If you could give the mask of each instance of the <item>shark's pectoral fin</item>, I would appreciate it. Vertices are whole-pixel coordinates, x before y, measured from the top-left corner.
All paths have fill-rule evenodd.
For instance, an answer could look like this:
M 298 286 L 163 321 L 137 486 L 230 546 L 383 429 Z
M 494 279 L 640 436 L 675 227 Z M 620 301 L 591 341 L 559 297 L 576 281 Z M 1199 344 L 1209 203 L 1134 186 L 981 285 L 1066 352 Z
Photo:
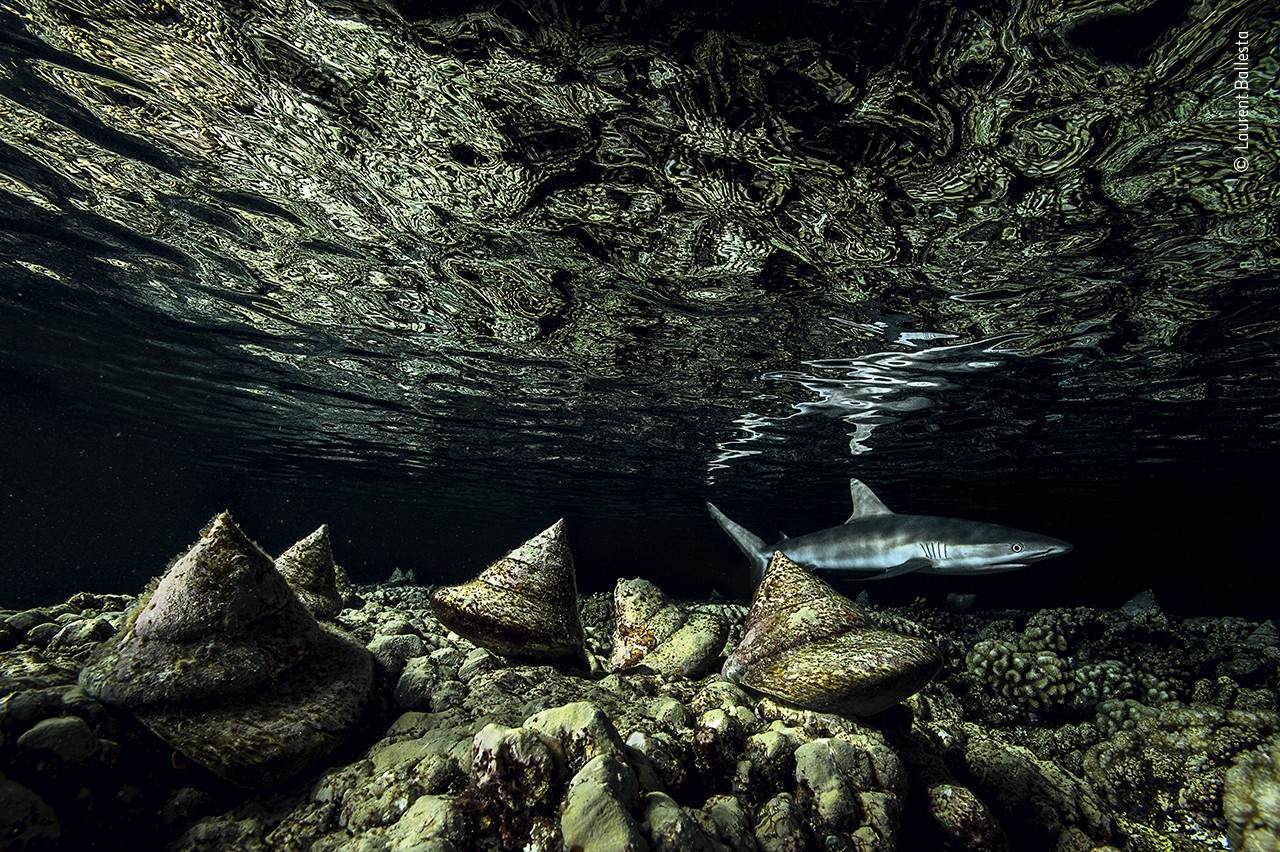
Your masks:
M 852 478 L 850 482 L 852 513 L 846 523 L 865 517 L 877 515 L 893 514 L 868 487 L 858 479 Z
M 915 571 L 932 565 L 931 560 L 921 557 L 911 559 L 896 566 L 890 568 L 879 574 L 864 579 L 877 581 L 891 578 Z

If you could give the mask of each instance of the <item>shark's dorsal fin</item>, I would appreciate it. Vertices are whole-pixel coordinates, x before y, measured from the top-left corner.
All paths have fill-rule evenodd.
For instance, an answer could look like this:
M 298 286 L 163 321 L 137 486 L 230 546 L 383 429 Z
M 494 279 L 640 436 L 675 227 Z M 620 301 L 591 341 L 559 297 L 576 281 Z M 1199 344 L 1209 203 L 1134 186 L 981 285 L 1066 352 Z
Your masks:
M 789 536 L 783 531 L 779 531 L 780 539 L 781 540 L 785 540 L 789 538 Z
M 846 523 L 865 517 L 877 515 L 893 514 L 866 485 L 856 478 L 851 478 L 850 485 L 852 508 L 852 512 Z

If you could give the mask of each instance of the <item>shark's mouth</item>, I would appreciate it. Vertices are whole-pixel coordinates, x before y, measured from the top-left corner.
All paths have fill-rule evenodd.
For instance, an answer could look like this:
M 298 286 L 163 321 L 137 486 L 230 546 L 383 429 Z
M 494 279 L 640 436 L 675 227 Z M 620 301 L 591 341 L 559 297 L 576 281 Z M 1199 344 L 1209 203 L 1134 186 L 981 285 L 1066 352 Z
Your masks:
M 1019 562 L 1017 563 L 1001 563 L 984 565 L 972 572 L 979 575 L 994 573 L 1000 573 L 1017 570 L 1027 567 L 1028 562 Z

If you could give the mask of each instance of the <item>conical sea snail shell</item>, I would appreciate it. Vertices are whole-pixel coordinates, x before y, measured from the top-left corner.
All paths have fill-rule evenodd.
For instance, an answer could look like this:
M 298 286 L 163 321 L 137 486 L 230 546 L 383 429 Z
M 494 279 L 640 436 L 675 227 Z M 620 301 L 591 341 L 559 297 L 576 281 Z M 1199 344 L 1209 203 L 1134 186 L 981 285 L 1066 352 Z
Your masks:
M 356 725 L 372 687 L 373 661 L 367 649 L 339 631 L 319 626 L 266 556 L 224 512 L 213 520 L 193 547 L 170 567 L 149 596 L 145 595 L 116 636 L 98 649 L 80 675 L 80 687 L 101 701 L 126 707 L 173 748 L 225 778 L 246 786 L 267 786 L 288 778 L 336 747 Z
M 643 579 L 618 579 L 614 593 L 614 629 L 612 651 L 608 666 L 611 671 L 622 671 L 641 665 L 659 674 L 698 679 L 712 669 L 722 653 L 729 628 L 718 615 L 691 611 L 671 601 L 657 586 Z
M 431 607 L 440 621 L 457 633 L 490 650 L 510 656 L 548 659 L 582 655 L 584 637 L 578 613 L 576 579 L 562 519 L 491 565 L 470 582 L 438 589 L 431 595 Z
M 891 707 L 925 686 L 942 664 L 936 645 L 927 640 L 874 628 L 857 606 L 781 553 L 777 551 L 755 592 L 741 641 L 725 663 L 722 675 L 743 685 L 809 710 L 867 716 Z
M 342 610 L 342 597 L 337 589 L 336 568 L 333 557 L 329 530 L 326 524 L 293 545 L 275 560 L 275 566 L 310 612 L 318 619 L 332 619 Z

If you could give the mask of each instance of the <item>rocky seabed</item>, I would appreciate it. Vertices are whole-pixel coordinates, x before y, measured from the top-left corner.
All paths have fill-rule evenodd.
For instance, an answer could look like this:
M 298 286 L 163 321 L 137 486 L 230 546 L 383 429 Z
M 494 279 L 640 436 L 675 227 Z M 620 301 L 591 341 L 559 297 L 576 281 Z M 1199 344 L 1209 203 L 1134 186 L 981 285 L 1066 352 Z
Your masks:
M 347 586 L 323 528 L 273 561 L 223 515 L 139 597 L 79 593 L 64 603 L 0 615 L 0 849 L 96 848 L 386 850 L 1121 850 L 1280 849 L 1280 726 L 1276 698 L 1280 638 L 1271 622 L 1168 616 L 1149 594 L 1118 610 L 956 612 L 924 604 L 888 609 L 849 601 L 793 565 L 776 563 L 750 606 L 726 602 L 677 602 L 644 580 L 620 580 L 613 593 L 580 597 L 559 523 L 460 587 Z

